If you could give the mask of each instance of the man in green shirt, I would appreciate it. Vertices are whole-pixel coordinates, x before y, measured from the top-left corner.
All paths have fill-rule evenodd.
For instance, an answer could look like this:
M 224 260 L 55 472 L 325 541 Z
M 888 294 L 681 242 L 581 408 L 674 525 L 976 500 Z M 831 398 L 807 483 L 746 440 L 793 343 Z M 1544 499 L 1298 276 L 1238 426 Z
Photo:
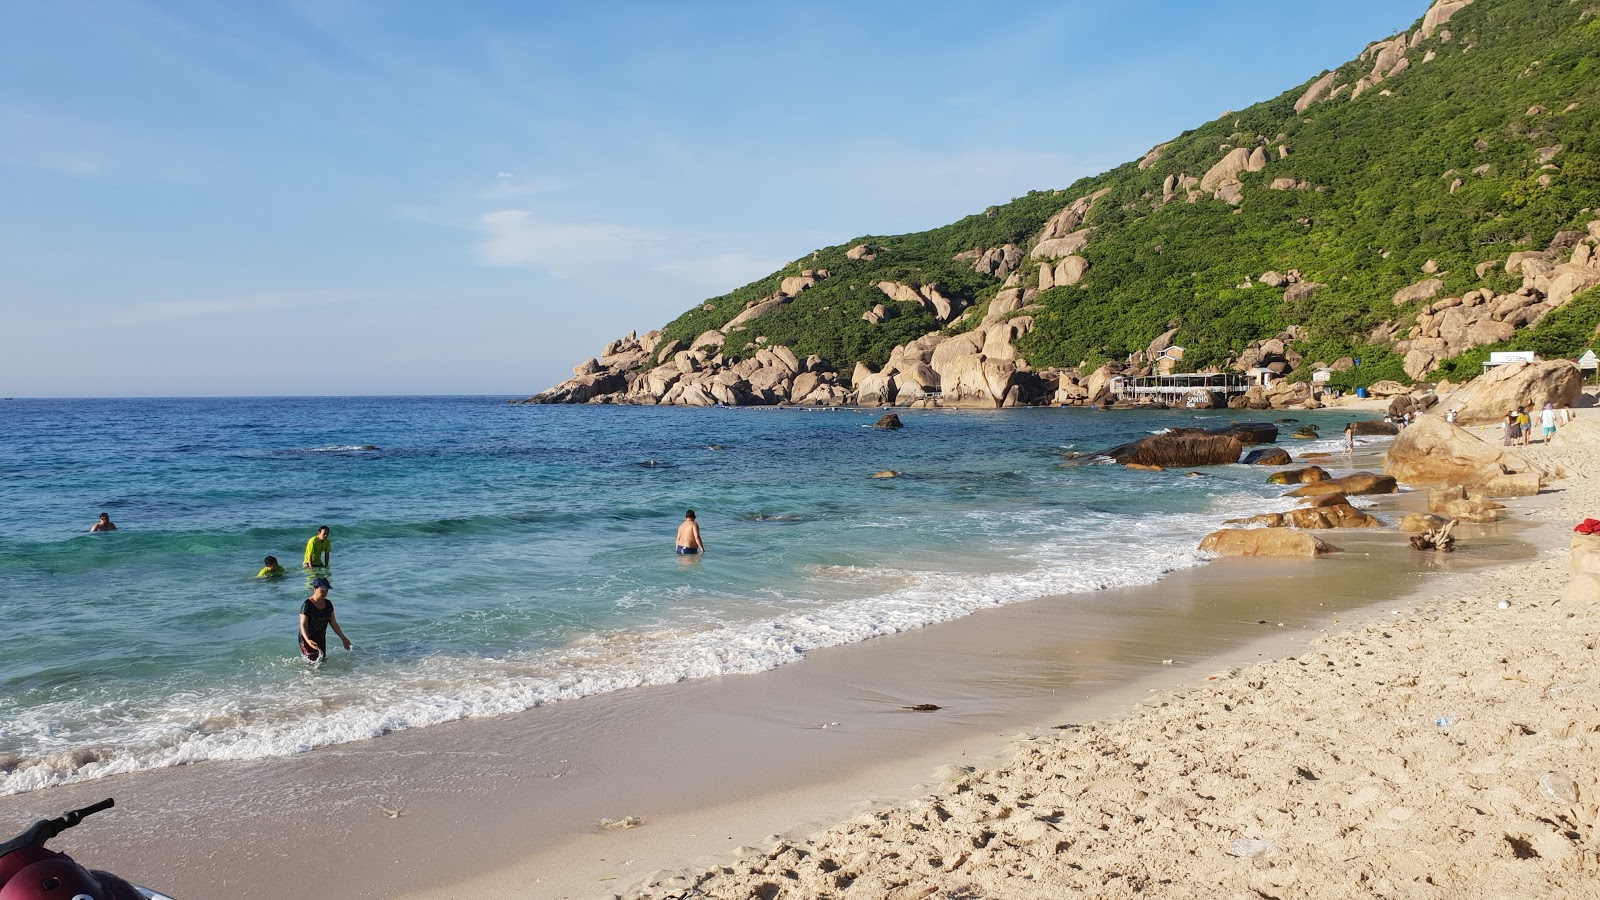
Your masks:
M 303 567 L 307 569 L 329 567 L 331 554 L 330 545 L 330 530 L 328 526 L 322 524 L 318 529 L 315 535 L 307 541 L 304 557 Z

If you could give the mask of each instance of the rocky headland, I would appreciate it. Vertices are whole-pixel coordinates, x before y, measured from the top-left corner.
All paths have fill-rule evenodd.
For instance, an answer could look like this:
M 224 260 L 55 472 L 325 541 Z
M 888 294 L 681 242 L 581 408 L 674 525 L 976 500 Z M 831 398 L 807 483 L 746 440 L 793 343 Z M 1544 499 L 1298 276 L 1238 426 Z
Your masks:
M 1248 374 L 1259 385 L 1232 396 L 1196 394 L 1188 403 L 1255 410 L 1317 408 L 1322 388 L 1368 387 L 1394 397 L 1471 377 L 1490 349 L 1534 349 L 1550 356 L 1577 356 L 1600 326 L 1600 157 L 1590 152 L 1600 98 L 1567 64 L 1587 41 L 1590 12 L 1521 0 L 1438 0 L 1411 29 L 1372 44 L 1354 60 L 1282 95 L 1157 146 L 1139 160 L 1060 190 L 1039 191 L 929 233 L 861 238 L 813 252 L 768 277 L 693 308 L 665 327 L 616 339 L 573 369 L 573 377 L 524 402 L 710 406 L 788 405 L 998 408 L 1025 405 L 1114 406 L 1113 378 L 1178 372 Z

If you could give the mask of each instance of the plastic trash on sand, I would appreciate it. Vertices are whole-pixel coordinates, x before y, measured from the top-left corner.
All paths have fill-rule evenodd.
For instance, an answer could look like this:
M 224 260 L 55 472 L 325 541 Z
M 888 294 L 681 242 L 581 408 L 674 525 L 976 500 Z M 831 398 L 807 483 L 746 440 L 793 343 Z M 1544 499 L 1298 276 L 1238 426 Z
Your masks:
M 1547 797 L 1558 802 L 1570 804 L 1576 803 L 1578 798 L 1578 789 L 1573 779 L 1564 772 L 1552 771 L 1543 774 L 1538 781 L 1539 790 Z
M 1275 845 L 1263 840 L 1246 838 L 1240 838 L 1232 841 L 1229 846 L 1228 851 L 1232 855 L 1243 858 L 1253 858 L 1278 849 Z

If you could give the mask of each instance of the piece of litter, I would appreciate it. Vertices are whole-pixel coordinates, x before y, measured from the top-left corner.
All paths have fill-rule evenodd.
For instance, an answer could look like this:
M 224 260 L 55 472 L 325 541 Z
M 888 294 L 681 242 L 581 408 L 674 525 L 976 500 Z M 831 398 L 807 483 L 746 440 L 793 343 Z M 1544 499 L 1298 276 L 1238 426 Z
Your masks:
M 643 820 L 636 816 L 627 816 L 621 819 L 614 820 L 606 818 L 602 818 L 599 823 L 602 827 L 610 829 L 629 829 L 639 827 L 645 824 Z
M 1509 604 L 1506 600 L 1502 600 L 1497 604 L 1497 608 L 1503 610 L 1509 608 Z
M 1278 849 L 1273 844 L 1262 840 L 1241 838 L 1230 842 L 1228 853 L 1243 858 L 1252 858 Z
M 1162 665 L 1169 666 L 1173 665 L 1174 661 L 1171 659 L 1162 659 Z

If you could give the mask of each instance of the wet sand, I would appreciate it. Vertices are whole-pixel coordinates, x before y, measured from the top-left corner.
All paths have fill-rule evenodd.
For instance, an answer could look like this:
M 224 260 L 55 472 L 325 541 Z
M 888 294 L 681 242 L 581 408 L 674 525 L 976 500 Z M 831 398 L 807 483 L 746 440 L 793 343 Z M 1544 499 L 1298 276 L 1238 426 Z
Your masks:
M 812 653 L 802 662 L 770 672 L 619 692 L 489 720 L 464 721 L 265 761 L 204 763 L 0 798 L 0 821 L 19 822 L 114 795 L 119 807 L 56 841 L 85 860 L 184 897 L 374 896 L 608 897 L 657 870 L 705 864 L 917 795 L 948 764 L 995 766 L 1018 733 L 1043 734 L 1126 711 L 1153 692 L 1204 682 L 1208 672 L 1291 653 L 1350 613 L 1418 588 L 1428 573 L 1395 532 L 1338 533 L 1346 553 L 1315 561 L 1225 560 L 1171 575 L 1154 586 L 1042 599 L 891 637 Z M 1435 560 L 1443 571 L 1467 571 L 1526 551 L 1506 527 L 1492 526 L 1465 552 Z M 633 816 L 644 824 L 612 831 L 599 823 Z M 902 709 L 925 702 L 942 708 L 927 713 Z M 1415 496 L 1384 504 L 1415 505 Z

